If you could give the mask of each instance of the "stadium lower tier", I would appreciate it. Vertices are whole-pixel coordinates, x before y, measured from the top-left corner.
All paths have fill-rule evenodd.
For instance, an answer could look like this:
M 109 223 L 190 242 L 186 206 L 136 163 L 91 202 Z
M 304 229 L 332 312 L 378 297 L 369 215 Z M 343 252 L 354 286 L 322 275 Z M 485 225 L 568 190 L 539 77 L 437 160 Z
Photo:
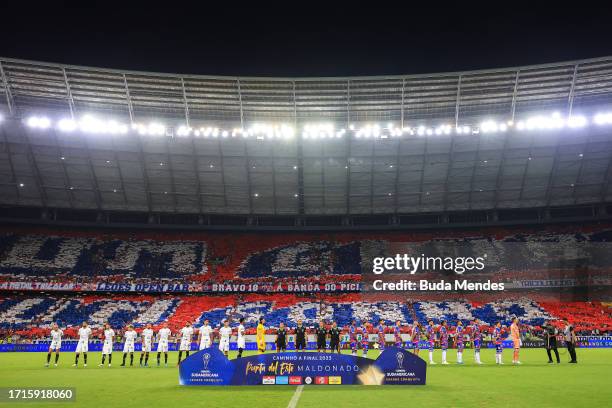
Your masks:
M 612 331 L 612 309 L 609 304 L 594 302 L 573 302 L 561 303 L 523 298 L 511 300 L 464 300 L 430 301 L 418 300 L 366 299 L 357 294 L 313 298 L 290 295 L 196 296 L 106 295 L 29 295 L 14 293 L 0 296 L 0 333 L 2 337 L 15 336 L 22 338 L 46 338 L 52 323 L 56 322 L 64 331 L 65 337 L 75 338 L 78 326 L 87 321 L 96 334 L 106 322 L 119 331 L 131 323 L 138 329 L 150 323 L 157 329 L 166 321 L 174 334 L 188 322 L 199 328 L 207 318 L 214 329 L 228 318 L 234 327 L 242 317 L 248 333 L 253 335 L 258 318 L 265 317 L 267 327 L 272 335 L 281 322 L 292 328 L 301 319 L 306 327 L 312 327 L 322 320 L 329 324 L 334 321 L 345 330 L 354 320 L 360 328 L 364 325 L 369 333 L 376 333 L 380 319 L 385 322 L 385 333 L 393 333 L 393 326 L 399 320 L 402 324 L 402 332 L 410 332 L 410 326 L 415 320 L 424 325 L 431 320 L 438 326 L 444 319 L 454 326 L 460 321 L 466 326 L 475 319 L 486 331 L 498 322 L 509 327 L 512 318 L 517 317 L 524 328 L 540 329 L 546 321 L 559 325 L 559 319 L 567 318 L 576 328 L 578 334 L 603 334 Z

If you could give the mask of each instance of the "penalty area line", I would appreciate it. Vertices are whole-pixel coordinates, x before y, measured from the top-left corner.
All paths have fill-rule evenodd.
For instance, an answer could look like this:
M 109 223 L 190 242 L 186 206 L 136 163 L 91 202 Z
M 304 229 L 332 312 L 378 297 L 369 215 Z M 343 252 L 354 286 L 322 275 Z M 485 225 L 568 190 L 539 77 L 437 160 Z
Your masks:
M 303 385 L 299 385 L 296 389 L 287 407 L 288 408 L 294 408 L 296 407 L 299 400 L 304 387 Z

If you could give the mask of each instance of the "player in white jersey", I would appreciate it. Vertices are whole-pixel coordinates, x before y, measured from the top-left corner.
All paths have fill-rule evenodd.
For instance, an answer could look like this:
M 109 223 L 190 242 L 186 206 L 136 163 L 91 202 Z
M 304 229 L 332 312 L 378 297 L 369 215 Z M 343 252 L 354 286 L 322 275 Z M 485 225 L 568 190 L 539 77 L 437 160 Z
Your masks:
M 140 366 L 143 366 L 143 356 L 144 358 L 144 366 L 149 367 L 148 363 L 149 355 L 152 349 L 153 338 L 154 332 L 150 323 L 145 326 L 147 327 L 141 333 L 142 344 L 142 348 L 140 358 Z
M 104 366 L 106 356 L 108 356 L 108 367 L 111 367 L 112 360 L 113 346 L 113 339 L 115 335 L 114 331 L 111 327 L 109 323 L 105 323 L 104 327 L 103 336 L 102 360 L 99 365 L 100 367 Z
M 130 355 L 130 366 L 133 366 L 133 355 L 135 347 L 135 343 L 137 336 L 137 334 L 132 325 L 127 325 L 127 329 L 124 333 L 123 361 L 121 365 L 123 368 L 126 363 L 126 359 L 128 352 Z
M 224 326 L 220 328 L 219 333 L 220 335 L 219 350 L 225 354 L 225 356 L 228 356 L 229 347 L 230 343 L 230 338 L 232 334 L 232 330 L 229 326 L 229 320 L 226 319 L 224 322 Z
M 209 324 L 209 320 L 205 319 L 202 327 L 200 327 L 198 336 L 199 350 L 211 347 L 211 338 L 213 333 L 213 329 Z
M 245 349 L 245 335 L 244 318 L 240 318 L 239 323 L 239 325 L 237 329 L 237 338 L 238 358 L 242 357 L 243 350 Z
M 51 331 L 50 330 L 51 343 L 48 350 L 47 361 L 45 365 L 47 367 L 49 367 L 51 358 L 52 351 L 55 351 L 55 361 L 54 366 L 57 367 L 61 346 L 63 331 L 59 327 L 57 323 L 53 323 Z
M 190 322 L 187 322 L 185 326 L 180 331 L 181 335 L 181 339 L 179 349 L 178 361 L 177 365 L 180 364 L 182 357 L 182 353 L 185 352 L 186 354 L 186 358 L 189 357 L 194 330 Z
M 88 326 L 87 322 L 83 322 L 81 327 L 79 328 L 78 333 L 79 338 L 76 349 L 75 361 L 73 365 L 75 367 L 77 367 L 80 353 L 84 353 L 83 354 L 84 367 L 87 367 L 87 357 L 89 337 L 91 336 L 92 331 Z
M 165 362 L 165 366 L 167 366 L 168 358 L 168 347 L 169 337 L 171 336 L 171 332 L 168 327 L 168 323 L 164 322 L 161 329 L 158 331 L 157 338 L 158 343 L 157 350 L 157 366 L 160 367 L 160 357 L 162 352 L 164 352 Z

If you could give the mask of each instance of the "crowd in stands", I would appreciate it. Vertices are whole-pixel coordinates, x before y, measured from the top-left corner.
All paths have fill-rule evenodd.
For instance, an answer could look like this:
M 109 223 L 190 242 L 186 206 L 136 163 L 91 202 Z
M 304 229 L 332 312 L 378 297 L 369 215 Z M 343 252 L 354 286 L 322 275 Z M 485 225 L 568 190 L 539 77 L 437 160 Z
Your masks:
M 561 279 L 583 274 L 596 278 L 612 267 L 612 253 L 606 243 L 612 242 L 612 226 L 606 225 L 545 227 L 538 230 L 520 229 L 484 228 L 478 231 L 411 233 L 258 234 L 202 233 L 94 233 L 82 231 L 56 231 L 32 228 L 0 229 L 0 280 L 32 280 L 52 282 L 92 283 L 96 281 L 131 283 L 169 282 L 174 283 L 288 282 L 296 279 L 313 280 L 323 283 L 337 281 L 359 281 L 364 273 L 370 272 L 373 258 L 401 253 L 423 254 L 427 256 L 487 256 L 486 268 L 478 273 L 472 271 L 470 277 L 488 279 L 493 272 L 498 282 L 519 279 Z M 440 277 L 435 272 L 419 276 L 424 279 Z
M 75 337 L 79 325 L 85 320 L 95 329 L 99 329 L 106 321 L 119 330 L 130 324 L 140 328 L 149 323 L 158 328 L 164 322 L 168 322 L 172 331 L 177 332 L 187 321 L 198 327 L 207 319 L 215 326 L 219 326 L 225 319 L 235 322 L 244 317 L 248 333 L 254 333 L 258 318 L 265 317 L 268 330 L 274 330 L 282 322 L 291 328 L 301 319 L 308 326 L 315 326 L 321 319 L 330 324 L 334 320 L 341 328 L 346 328 L 354 321 L 373 329 L 382 318 L 389 327 L 389 333 L 397 320 L 401 321 L 405 330 L 416 320 L 423 324 L 431 320 L 437 325 L 444 320 L 455 323 L 460 320 L 466 325 L 475 320 L 482 324 L 485 332 L 497 322 L 509 327 L 512 317 L 518 317 L 524 329 L 535 335 L 541 332 L 544 322 L 556 324 L 565 317 L 574 325 L 579 334 L 612 333 L 612 307 L 596 302 L 551 303 L 539 302 L 525 298 L 513 300 L 500 300 L 483 303 L 476 301 L 435 301 L 365 300 L 356 294 L 336 295 L 316 298 L 311 296 L 250 294 L 246 295 L 212 296 L 191 295 L 171 296 L 130 295 L 126 296 L 114 295 L 59 296 L 45 295 L 32 296 L 14 294 L 0 298 L 0 335 L 32 339 L 45 338 L 53 321 L 62 326 L 67 337 Z

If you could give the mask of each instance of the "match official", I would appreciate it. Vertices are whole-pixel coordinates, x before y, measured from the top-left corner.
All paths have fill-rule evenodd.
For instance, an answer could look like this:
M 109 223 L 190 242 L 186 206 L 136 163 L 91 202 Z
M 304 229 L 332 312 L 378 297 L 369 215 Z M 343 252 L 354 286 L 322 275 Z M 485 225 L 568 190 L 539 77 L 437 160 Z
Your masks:
M 321 320 L 316 330 L 317 344 L 317 352 L 321 352 L 321 350 L 326 353 L 326 337 L 328 333 L 323 320 Z
M 330 338 L 330 348 L 332 353 L 336 350 L 339 354 L 340 352 L 340 336 L 341 330 L 337 327 L 337 323 L 333 322 L 331 329 L 329 330 Z
M 298 350 L 302 350 L 302 351 L 306 350 L 306 328 L 302 325 L 302 320 L 298 320 L 298 323 L 296 328 L 295 329 L 295 347 L 296 351 Z
M 575 348 L 577 340 L 575 333 L 574 326 L 570 325 L 567 319 L 563 319 L 565 325 L 564 330 L 564 338 L 568 351 L 570 355 L 571 359 L 569 363 L 577 364 L 577 359 L 576 352 Z
M 557 347 L 557 329 L 549 323 L 546 323 L 543 327 L 545 331 L 546 341 L 546 349 L 549 361 L 548 362 L 549 364 L 553 364 L 552 356 L 550 351 L 553 350 L 556 356 L 557 364 L 559 364 L 560 360 L 559 353 Z
M 276 345 L 277 351 L 278 352 L 286 351 L 286 339 L 287 331 L 285 327 L 283 322 L 280 322 L 279 327 L 277 331 Z

